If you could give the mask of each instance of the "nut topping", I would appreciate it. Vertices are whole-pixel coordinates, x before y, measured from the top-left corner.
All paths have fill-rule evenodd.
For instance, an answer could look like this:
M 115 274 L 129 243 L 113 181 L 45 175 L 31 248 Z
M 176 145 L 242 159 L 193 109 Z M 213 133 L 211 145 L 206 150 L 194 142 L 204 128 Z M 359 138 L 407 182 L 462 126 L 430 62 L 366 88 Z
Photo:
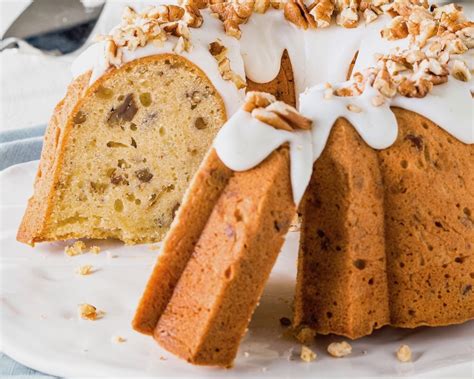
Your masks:
M 277 129 L 289 131 L 293 131 L 297 129 L 306 130 L 311 129 L 312 121 L 302 115 L 293 107 L 281 101 L 277 101 L 273 95 L 266 93 L 253 91 L 248 93 L 242 109 L 245 111 L 250 112 L 253 117 Z
M 99 36 L 99 40 L 106 40 L 106 63 L 110 66 L 120 66 L 123 62 L 123 48 L 133 51 L 139 47 L 143 47 L 150 43 L 162 44 L 170 36 L 174 36 L 178 38 L 175 48 L 175 52 L 189 51 L 191 47 L 190 38 L 188 27 L 196 28 L 201 26 L 203 22 L 202 16 L 199 10 L 201 3 L 196 0 L 186 0 L 183 6 L 169 5 L 150 6 L 140 13 L 136 12 L 132 7 L 125 7 L 122 17 L 122 21 L 120 27 L 115 29 L 111 35 Z
M 227 57 L 227 48 L 223 45 L 219 39 L 209 44 L 209 52 L 213 55 L 217 62 L 219 71 L 223 79 L 232 81 L 238 89 L 246 88 L 246 82 L 241 76 L 237 74 L 232 70 L 230 65 L 230 61 Z
M 355 96 L 362 93 L 367 84 L 372 86 L 379 91 L 380 95 L 386 98 L 394 97 L 397 93 L 402 96 L 420 98 L 424 97 L 436 86 L 447 82 L 450 74 L 456 79 L 462 81 L 471 81 L 472 73 L 462 56 L 470 49 L 474 47 L 474 23 L 465 19 L 461 9 L 453 4 L 437 8 L 432 11 L 423 5 L 418 5 L 416 1 L 408 0 L 400 0 L 393 2 L 387 2 L 385 10 L 394 17 L 388 27 L 382 30 L 382 36 L 389 40 L 399 39 L 408 37 L 408 47 L 403 49 L 395 49 L 389 54 L 376 56 L 376 65 L 362 72 L 354 74 L 352 84 L 346 87 L 339 88 L 331 93 L 340 96 Z M 376 107 L 381 105 L 385 102 L 377 97 L 372 102 Z

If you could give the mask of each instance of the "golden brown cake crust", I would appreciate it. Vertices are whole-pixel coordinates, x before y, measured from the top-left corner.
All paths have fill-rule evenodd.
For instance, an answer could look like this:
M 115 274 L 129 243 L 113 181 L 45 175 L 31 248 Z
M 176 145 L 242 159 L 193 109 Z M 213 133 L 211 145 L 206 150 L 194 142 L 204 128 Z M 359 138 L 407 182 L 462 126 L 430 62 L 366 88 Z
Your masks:
M 289 153 L 285 146 L 273 153 L 256 168 L 243 172 L 235 172 L 229 177 L 229 170 L 224 167 L 213 150 L 200 168 L 172 227 L 164 242 L 163 249 L 134 319 L 133 328 L 148 334 L 155 319 L 154 338 L 166 349 L 194 364 L 213 365 L 228 367 L 234 360 L 240 341 L 244 334 L 284 240 L 295 211 L 292 195 L 289 171 Z M 198 229 L 202 231 L 196 239 Z M 185 241 L 178 245 L 175 241 Z
M 70 142 L 69 137 L 73 130 L 75 123 L 75 117 L 82 112 L 82 108 L 95 95 L 100 92 L 104 85 L 109 79 L 113 81 L 119 74 L 130 72 L 137 68 L 143 67 L 159 62 L 174 61 L 179 60 L 183 65 L 193 72 L 206 83 L 210 91 L 215 94 L 213 97 L 218 105 L 215 114 L 223 114 L 219 126 L 223 124 L 226 118 L 223 100 L 209 81 L 206 75 L 196 66 L 184 58 L 174 54 L 161 54 L 138 59 L 124 65 L 118 69 L 110 70 L 89 86 L 90 72 L 81 76 L 72 83 L 64 100 L 59 103 L 51 119 L 46 135 L 40 165 L 36 182 L 34 195 L 30 200 L 17 235 L 18 241 L 30 244 L 43 241 L 72 238 L 123 238 L 115 229 L 108 232 L 101 231 L 97 232 L 91 229 L 90 234 L 78 233 L 57 234 L 54 230 L 55 226 L 51 226 L 53 219 L 53 207 L 57 202 L 58 188 L 65 184 L 60 182 L 61 173 L 65 167 L 63 163 Z M 126 238 L 126 242 L 133 243 L 146 241 L 139 236 L 135 238 Z
M 358 338 L 385 324 L 411 328 L 423 325 L 435 326 L 459 323 L 474 318 L 474 255 L 473 251 L 474 231 L 471 211 L 474 206 L 474 173 L 472 169 L 474 146 L 462 144 L 426 118 L 412 112 L 394 108 L 400 130 L 395 145 L 380 152 L 370 149 L 347 121 L 341 119 L 337 121 L 322 157 L 316 162 L 304 205 L 295 313 L 295 324 L 309 325 L 322 334 L 333 333 Z
M 45 225 L 51 211 L 50 204 L 54 187 L 58 177 L 58 167 L 60 167 L 64 147 L 63 142 L 70 126 L 70 117 L 74 109 L 86 90 L 90 81 L 91 72 L 87 72 L 76 79 L 69 85 L 66 95 L 57 105 L 50 120 L 44 139 L 40 162 L 34 185 L 34 194 L 28 201 L 27 207 L 17 234 L 17 240 L 32 245 L 36 242 L 42 241 L 42 237 Z
M 383 191 L 380 171 L 376 152 L 364 143 L 358 134 L 345 119 L 339 119 L 334 126 L 324 152 L 314 166 L 312 178 L 300 210 L 303 216 L 302 220 L 295 303 L 294 323 L 298 326 L 306 325 L 315 328 L 319 334 L 335 333 L 354 338 L 371 333 L 373 329 L 378 328 L 389 322 L 387 282 L 385 271 L 383 201 Z

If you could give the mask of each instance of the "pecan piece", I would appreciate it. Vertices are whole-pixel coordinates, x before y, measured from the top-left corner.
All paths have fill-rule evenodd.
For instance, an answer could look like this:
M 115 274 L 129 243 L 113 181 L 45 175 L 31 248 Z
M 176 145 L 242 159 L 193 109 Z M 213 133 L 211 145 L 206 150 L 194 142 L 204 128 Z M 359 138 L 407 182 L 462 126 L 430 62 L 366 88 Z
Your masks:
M 114 125 L 118 124 L 122 121 L 131 121 L 134 117 L 138 110 L 138 108 L 136 105 L 133 94 L 128 94 L 125 98 L 123 102 L 115 109 L 113 108 L 107 120 L 109 125 Z

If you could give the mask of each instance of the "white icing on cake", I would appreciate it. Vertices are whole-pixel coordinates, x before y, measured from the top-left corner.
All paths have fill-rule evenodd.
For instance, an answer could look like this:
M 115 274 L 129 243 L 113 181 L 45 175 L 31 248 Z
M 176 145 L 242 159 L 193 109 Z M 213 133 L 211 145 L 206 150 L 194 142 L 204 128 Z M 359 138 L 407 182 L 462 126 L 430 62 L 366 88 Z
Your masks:
M 292 132 L 276 129 L 252 117 L 250 113 L 239 109 L 229 120 L 219 132 L 214 141 L 214 147 L 218 155 L 225 165 L 235 171 L 245 171 L 256 166 L 272 153 L 276 149 L 285 143 L 289 143 L 290 149 L 290 165 L 292 189 L 295 204 L 299 203 L 311 178 L 313 162 L 311 131 L 299 130 Z
M 340 82 L 345 81 L 349 65 L 359 48 L 362 41 L 368 36 L 378 34 L 389 19 L 387 16 L 381 16 L 374 22 L 368 25 L 361 23 L 357 28 L 349 29 L 335 25 L 326 28 L 302 30 L 287 21 L 281 11 L 271 9 L 263 14 L 253 14 L 246 24 L 241 25 L 242 35 L 240 42 L 242 55 L 245 65 L 245 71 L 248 78 L 258 83 L 266 83 L 275 78 L 279 72 L 281 56 L 287 49 L 292 64 L 295 80 L 295 89 L 298 95 L 306 89 L 323 82 Z

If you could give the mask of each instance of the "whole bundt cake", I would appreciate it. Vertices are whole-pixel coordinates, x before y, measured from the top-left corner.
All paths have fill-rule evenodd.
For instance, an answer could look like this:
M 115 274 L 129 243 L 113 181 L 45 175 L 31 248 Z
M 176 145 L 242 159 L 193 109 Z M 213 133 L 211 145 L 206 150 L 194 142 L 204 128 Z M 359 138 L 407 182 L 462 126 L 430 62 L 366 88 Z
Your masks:
M 30 243 L 71 238 L 117 238 L 129 243 L 160 241 L 165 235 L 162 252 L 139 305 L 133 324 L 136 330 L 151 335 L 166 348 L 193 363 L 230 366 L 297 208 L 302 218 L 293 327 L 309 327 L 322 334 L 334 333 L 357 339 L 384 325 L 406 327 L 447 325 L 474 319 L 474 223 L 471 213 L 474 208 L 474 134 L 472 116 L 474 25 L 457 5 L 432 6 L 417 0 L 351 1 L 347 0 L 287 1 L 265 0 L 186 0 L 177 5 L 162 5 L 138 9 L 126 8 L 121 24 L 80 56 L 73 68 L 76 78 L 50 122 L 33 195 L 18 234 L 19 241 Z

